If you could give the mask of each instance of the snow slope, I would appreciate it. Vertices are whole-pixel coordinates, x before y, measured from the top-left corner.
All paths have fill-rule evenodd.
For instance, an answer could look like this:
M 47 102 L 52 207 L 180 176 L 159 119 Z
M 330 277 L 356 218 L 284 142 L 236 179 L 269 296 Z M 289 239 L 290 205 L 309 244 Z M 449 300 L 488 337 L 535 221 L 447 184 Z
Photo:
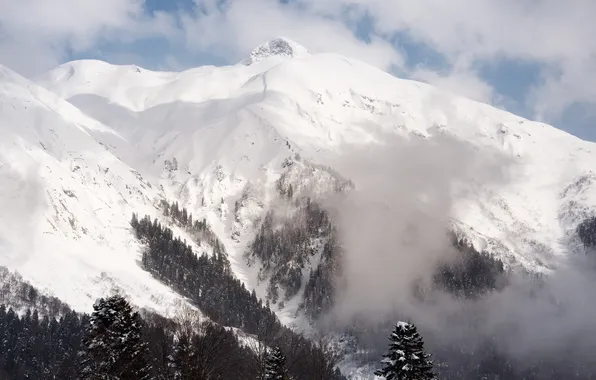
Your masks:
M 114 130 L 87 116 L 66 101 L 0 66 L 0 210 L 0 264 L 18 272 L 36 286 L 53 294 L 78 310 L 89 310 L 96 298 L 114 289 L 123 291 L 141 306 L 152 308 L 164 313 L 178 302 L 181 298 L 138 267 L 139 249 L 129 230 L 129 221 L 133 211 L 144 211 L 155 214 L 153 203 L 159 192 L 137 172 L 108 151 L 106 141 L 114 142 L 113 149 L 125 141 Z
M 470 184 L 469 195 L 456 203 L 453 228 L 479 248 L 499 255 L 509 264 L 546 272 L 561 254 L 578 247 L 573 228 L 587 215 L 595 213 L 596 145 L 545 125 L 446 92 L 422 83 L 399 79 L 354 59 L 332 54 L 311 54 L 297 43 L 281 38 L 257 47 L 245 61 L 227 67 L 202 67 L 179 72 L 154 72 L 134 66 L 119 66 L 97 61 L 70 61 L 35 80 L 56 96 L 10 73 L 3 74 L 0 122 L 3 134 L 1 156 L 3 177 L 10 178 L 9 187 L 2 182 L 0 200 L 9 204 L 32 204 L 16 197 L 32 192 L 41 199 L 39 207 L 27 214 L 42 216 L 26 218 L 31 227 L 21 228 L 3 214 L 1 222 L 16 233 L 2 235 L 0 261 L 53 290 L 68 302 L 75 302 L 80 294 L 100 291 L 93 283 L 102 272 L 149 304 L 153 295 L 171 299 L 176 297 L 135 266 L 138 251 L 125 227 L 132 211 L 156 213 L 153 207 L 156 198 L 177 199 L 195 215 L 206 217 L 227 247 L 236 274 L 252 288 L 264 288 L 254 280 L 258 269 L 245 266 L 242 254 L 260 217 L 275 197 L 275 182 L 283 172 L 283 162 L 298 155 L 313 163 L 326 165 L 351 152 L 351 148 L 384 142 L 388 134 L 405 139 L 434 139 L 446 135 L 471 143 L 481 155 L 498 151 L 515 163 L 507 182 L 497 187 L 489 183 Z M 20 247 L 16 232 L 30 229 L 34 246 Z M 71 268 L 68 282 L 53 281 L 62 276 L 45 268 Z M 379 170 L 385 170 L 390 163 L 379 163 Z M 349 170 L 341 175 L 351 178 Z

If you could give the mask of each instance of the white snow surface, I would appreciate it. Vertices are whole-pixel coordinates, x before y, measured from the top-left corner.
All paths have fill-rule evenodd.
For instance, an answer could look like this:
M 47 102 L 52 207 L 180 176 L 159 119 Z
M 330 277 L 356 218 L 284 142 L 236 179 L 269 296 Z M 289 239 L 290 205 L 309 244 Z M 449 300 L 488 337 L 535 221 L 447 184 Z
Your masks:
M 256 48 L 249 57 L 236 65 L 221 67 L 206 66 L 179 72 L 155 72 L 135 66 L 120 66 L 92 60 L 68 62 L 36 79 L 37 85 L 4 68 L 0 68 L 0 224 L 0 264 L 19 272 L 27 279 L 81 310 L 89 310 L 95 298 L 115 286 L 120 287 L 136 302 L 165 313 L 180 297 L 138 267 L 139 247 L 129 229 L 130 213 L 160 215 L 154 206 L 160 198 L 177 200 L 197 217 L 206 217 L 225 245 L 237 276 L 262 295 L 263 284 L 255 283 L 257 269 L 245 266 L 242 255 L 259 219 L 275 198 L 274 182 L 281 176 L 283 161 L 298 154 L 312 163 L 328 164 L 353 148 L 381 142 L 387 134 L 410 138 L 432 139 L 445 133 L 472 144 L 481 152 L 499 150 L 517 163 L 508 183 L 496 190 L 489 183 L 456 204 L 452 227 L 477 247 L 499 255 L 508 263 L 536 271 L 548 271 L 556 259 L 574 247 L 579 247 L 572 232 L 582 219 L 596 211 L 596 146 L 546 124 L 534 122 L 418 82 L 399 79 L 355 59 L 332 54 L 312 54 L 296 43 L 281 37 Z M 281 313 L 287 323 L 292 321 L 292 313 Z
M 55 295 L 78 310 L 90 310 L 96 298 L 114 290 L 122 291 L 131 297 L 137 305 L 154 309 L 164 313 L 181 301 L 180 297 L 138 267 L 139 247 L 129 229 L 129 221 L 133 211 L 156 214 L 153 203 L 159 194 L 154 187 L 107 149 L 101 140 L 125 142 L 114 130 L 89 117 L 63 99 L 4 68 L 0 68 L 0 210 L 0 264 L 20 273 L 34 285 Z

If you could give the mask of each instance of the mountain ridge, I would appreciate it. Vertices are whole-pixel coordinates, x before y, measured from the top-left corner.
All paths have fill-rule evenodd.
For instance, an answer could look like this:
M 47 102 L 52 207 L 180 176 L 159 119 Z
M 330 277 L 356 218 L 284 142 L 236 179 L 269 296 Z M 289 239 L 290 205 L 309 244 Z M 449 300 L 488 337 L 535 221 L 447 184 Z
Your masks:
M 50 92 L 11 72 L 0 80 L 0 121 L 1 142 L 0 173 L 3 183 L 0 189 L 0 201 L 4 211 L 0 219 L 3 229 L 0 239 L 0 262 L 12 270 L 16 270 L 35 286 L 56 296 L 79 310 L 88 310 L 96 298 L 119 288 L 128 292 L 139 305 L 160 309 L 157 299 L 162 297 L 164 310 L 179 297 L 136 267 L 136 249 L 127 230 L 129 217 L 125 214 L 137 208 L 152 210 L 152 202 L 157 193 L 140 175 L 108 150 L 108 145 L 103 139 L 125 142 L 115 131 L 84 114 L 77 108 Z M 144 293 L 143 288 L 152 290 Z
M 275 183 L 283 171 L 283 162 L 296 157 L 329 167 L 363 147 L 380 146 L 394 138 L 406 141 L 435 141 L 442 136 L 449 136 L 473 145 L 479 157 L 497 152 L 516 162 L 505 187 L 497 189 L 481 182 L 453 207 L 455 228 L 479 250 L 486 250 L 501 257 L 512 266 L 519 265 L 530 271 L 548 272 L 560 257 L 571 248 L 580 246 L 573 233 L 580 215 L 593 213 L 596 198 L 586 190 L 591 184 L 585 184 L 581 191 L 561 196 L 563 190 L 596 169 L 592 159 L 596 146 L 541 123 L 533 122 L 504 111 L 450 94 L 426 84 L 399 79 L 356 60 L 333 54 L 313 54 L 283 39 L 270 41 L 255 50 L 265 52 L 256 60 L 219 68 L 211 66 L 189 69 L 180 73 L 151 71 L 135 66 L 117 66 L 90 60 L 67 63 L 36 79 L 39 84 L 82 110 L 79 120 L 66 114 L 66 123 L 82 124 L 93 133 L 93 149 L 104 150 L 122 169 L 118 183 L 126 188 L 130 181 L 142 196 L 134 207 L 123 208 L 126 212 L 145 211 L 159 217 L 159 213 L 152 205 L 156 199 L 177 200 L 195 214 L 207 219 L 230 253 L 236 275 L 262 296 L 267 292 L 256 280 L 256 269 L 247 267 L 243 255 L 262 217 L 277 198 Z M 60 114 L 71 105 L 51 97 Z M 340 174 L 359 183 L 349 168 L 342 167 Z M 390 172 L 392 162 L 379 164 L 378 170 Z M 106 197 L 108 204 L 120 197 L 115 193 Z M 94 168 L 89 177 L 106 175 Z M 127 221 L 130 216 L 123 213 L 117 220 Z M 105 189 L 95 191 L 113 193 L 108 183 Z M 59 189 L 57 180 L 46 179 L 55 182 L 50 186 Z M 13 166 L 10 159 L 4 158 L 5 165 Z M 35 86 L 24 80 L 22 87 Z M 6 90 L 4 96 L 11 96 L 13 90 Z M 36 118 L 39 113 L 28 110 Z

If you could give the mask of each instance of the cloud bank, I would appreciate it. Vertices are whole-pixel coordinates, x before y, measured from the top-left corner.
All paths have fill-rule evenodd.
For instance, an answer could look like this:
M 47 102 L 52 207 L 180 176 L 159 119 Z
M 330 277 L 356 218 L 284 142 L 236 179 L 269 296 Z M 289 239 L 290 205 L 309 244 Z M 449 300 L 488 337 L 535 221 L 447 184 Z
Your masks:
M 593 378 L 596 364 L 592 354 L 596 348 L 595 305 L 590 299 L 596 290 L 595 257 L 569 254 L 558 259 L 553 274 L 542 277 L 515 272 L 510 274 L 503 287 L 474 297 L 457 296 L 439 287 L 433 287 L 433 277 L 440 263 L 453 261 L 458 255 L 447 234 L 453 209 L 459 199 L 473 197 L 476 181 L 496 189 L 508 183 L 508 174 L 515 170 L 515 163 L 496 152 L 479 152 L 464 143 L 446 136 L 429 139 L 414 139 L 350 152 L 337 167 L 355 181 L 356 190 L 328 203 L 340 232 L 343 277 L 338 283 L 338 297 L 335 307 L 321 323 L 323 327 L 355 332 L 361 345 L 373 350 L 364 355 L 363 362 L 377 364 L 387 345 L 387 336 L 396 320 L 408 319 L 418 325 L 430 349 L 441 363 L 448 363 L 452 368 L 440 368 L 445 378 L 476 379 L 491 373 L 513 379 Z
M 469 144 L 446 135 L 438 135 L 431 139 L 414 137 L 409 141 L 386 137 L 383 145 L 354 149 L 333 166 L 356 183 L 356 190 L 328 203 L 337 222 L 343 249 L 342 268 L 345 286 L 340 286 L 340 297 L 334 315 L 347 320 L 360 316 L 373 317 L 373 322 L 384 320 L 386 315 L 393 315 L 397 307 L 402 313 L 415 299 L 414 286 L 429 287 L 437 265 L 457 257 L 448 233 L 454 208 L 459 199 L 467 199 L 482 186 L 488 185 L 496 189 L 507 182 L 513 162 L 500 153 L 480 152 Z
M 335 52 L 356 57 L 379 67 L 411 78 L 425 81 L 481 101 L 503 106 L 510 104 L 483 75 L 483 70 L 512 62 L 528 64 L 539 73 L 534 81 L 520 85 L 521 99 L 514 99 L 528 115 L 547 121 L 556 121 L 575 104 L 596 104 L 596 59 L 595 24 L 596 3 L 590 0 L 579 0 L 569 4 L 555 0 L 519 1 L 420 0 L 415 2 L 403 0 L 288 0 L 181 0 L 186 6 L 155 9 L 155 3 L 141 0 L 28 0 L 21 1 L 0 0 L 0 62 L 26 75 L 37 74 L 75 56 L 88 54 L 111 57 L 114 46 L 119 46 L 118 54 L 126 60 L 138 60 L 140 64 L 151 62 L 154 67 L 180 67 L 180 62 L 191 62 L 205 55 L 221 57 L 224 61 L 233 63 L 244 57 L 255 46 L 273 37 L 282 36 L 294 39 L 313 50 Z M 137 45 L 157 40 L 167 47 L 158 51 L 153 43 L 143 50 Z M 431 53 L 420 56 L 415 52 L 422 49 Z M 519 83 L 527 78 L 517 77 Z

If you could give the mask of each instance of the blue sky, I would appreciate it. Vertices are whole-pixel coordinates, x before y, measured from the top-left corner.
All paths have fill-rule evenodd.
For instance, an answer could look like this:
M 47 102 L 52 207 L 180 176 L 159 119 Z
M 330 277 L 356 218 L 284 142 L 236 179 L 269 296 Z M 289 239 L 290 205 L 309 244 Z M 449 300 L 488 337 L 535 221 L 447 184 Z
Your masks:
M 275 36 L 286 36 L 315 51 L 330 51 L 356 57 L 399 76 L 424 81 L 527 117 L 551 123 L 583 138 L 596 141 L 596 43 L 592 37 L 596 31 L 590 15 L 596 14 L 596 1 L 578 0 L 570 3 L 553 0 L 499 0 L 487 1 L 459 0 L 309 0 L 67 0 L 30 0 L 23 2 L 0 0 L 3 11 L 0 15 L 0 62 L 28 76 L 33 76 L 68 60 L 94 58 L 116 63 L 136 64 L 151 69 L 177 70 L 205 64 L 220 65 L 237 62 L 259 44 Z

